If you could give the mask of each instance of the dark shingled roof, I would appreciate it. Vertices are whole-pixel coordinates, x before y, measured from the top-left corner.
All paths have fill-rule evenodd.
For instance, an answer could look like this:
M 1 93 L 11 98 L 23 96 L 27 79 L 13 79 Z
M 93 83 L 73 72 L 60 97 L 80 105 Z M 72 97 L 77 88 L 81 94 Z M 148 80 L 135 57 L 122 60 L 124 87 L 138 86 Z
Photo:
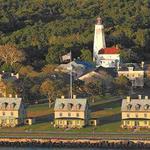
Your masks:
M 72 99 L 59 98 L 57 100 L 56 98 L 55 107 L 54 105 L 54 110 L 64 110 L 68 111 L 71 110 L 69 111 L 73 110 L 77 110 L 84 111 L 86 109 L 87 103 L 87 99 L 77 99 L 79 98 L 74 99 L 70 100 Z
M 127 99 L 123 99 L 122 102 L 121 110 L 124 111 L 147 111 L 145 112 L 150 111 L 150 99 L 131 99 L 130 102 L 127 102 Z
M 142 66 L 140 66 L 136 63 L 124 63 L 126 64 L 122 64 L 119 69 L 118 71 L 128 71 L 129 70 L 128 67 L 133 67 L 133 70 L 136 71 L 140 71 L 144 70 L 140 67 Z
M 19 110 L 19 107 L 20 109 L 22 99 L 20 98 L 13 98 L 5 97 L 1 97 L 0 100 L 0 110 L 4 109 L 3 106 L 5 104 L 6 104 L 5 107 L 6 110 L 12 109 L 11 105 L 13 104 L 14 105 L 13 110 Z

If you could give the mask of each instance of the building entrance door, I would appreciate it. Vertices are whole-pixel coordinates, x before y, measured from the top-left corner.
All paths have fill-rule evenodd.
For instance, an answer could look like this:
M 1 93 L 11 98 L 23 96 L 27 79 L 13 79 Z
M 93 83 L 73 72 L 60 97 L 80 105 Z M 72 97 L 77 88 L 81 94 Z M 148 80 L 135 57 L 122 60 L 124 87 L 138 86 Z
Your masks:
M 70 128 L 72 127 L 72 121 L 71 120 L 67 120 L 67 127 Z
M 133 126 L 138 127 L 139 125 L 139 121 L 135 121 L 135 125 Z

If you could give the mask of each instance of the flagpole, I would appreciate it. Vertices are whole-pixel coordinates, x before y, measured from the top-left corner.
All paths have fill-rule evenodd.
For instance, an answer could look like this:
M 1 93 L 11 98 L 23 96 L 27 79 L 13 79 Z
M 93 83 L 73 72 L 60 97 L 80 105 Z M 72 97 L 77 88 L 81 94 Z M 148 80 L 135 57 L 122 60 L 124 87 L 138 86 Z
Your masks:
M 72 90 L 73 88 L 72 89 L 73 84 L 72 81 L 73 83 L 72 79 L 73 81 L 72 76 L 72 63 L 71 65 L 72 61 L 72 54 L 70 50 L 70 69 L 71 67 L 70 72 L 70 98 L 72 101 L 72 94 L 73 96 L 72 92 L 73 94 Z

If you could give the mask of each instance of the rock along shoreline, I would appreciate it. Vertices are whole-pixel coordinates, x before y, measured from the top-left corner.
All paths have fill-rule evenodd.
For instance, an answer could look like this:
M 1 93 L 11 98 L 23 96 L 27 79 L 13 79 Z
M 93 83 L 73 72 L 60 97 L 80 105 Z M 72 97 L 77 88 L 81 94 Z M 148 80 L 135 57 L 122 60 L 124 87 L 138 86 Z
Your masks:
M 86 139 L 66 139 L 60 138 L 62 139 L 54 138 L 41 139 L 33 138 L 5 138 L 1 137 L 0 140 L 0 147 L 48 147 L 67 148 L 113 148 L 138 149 L 150 149 L 150 140 L 104 140 Z

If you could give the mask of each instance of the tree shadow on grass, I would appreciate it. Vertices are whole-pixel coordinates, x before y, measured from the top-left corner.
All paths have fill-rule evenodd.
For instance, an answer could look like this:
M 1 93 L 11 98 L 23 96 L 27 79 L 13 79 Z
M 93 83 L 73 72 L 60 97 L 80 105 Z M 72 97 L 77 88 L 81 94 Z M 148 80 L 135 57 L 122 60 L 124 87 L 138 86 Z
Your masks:
M 92 106 L 90 108 L 92 113 L 93 112 L 100 110 L 104 110 L 108 108 L 116 108 L 121 106 L 121 100 L 116 100 L 118 101 L 107 102 L 106 100 L 106 103 L 103 103 L 98 105 Z
M 117 114 L 112 115 L 99 118 L 100 122 L 100 125 L 109 124 L 110 123 L 114 123 L 120 121 L 121 121 L 121 113 L 117 113 Z
M 40 123 L 49 122 L 53 121 L 54 117 L 54 115 L 52 114 L 47 114 L 49 115 L 44 115 L 39 117 L 35 117 L 35 119 L 36 123 Z

